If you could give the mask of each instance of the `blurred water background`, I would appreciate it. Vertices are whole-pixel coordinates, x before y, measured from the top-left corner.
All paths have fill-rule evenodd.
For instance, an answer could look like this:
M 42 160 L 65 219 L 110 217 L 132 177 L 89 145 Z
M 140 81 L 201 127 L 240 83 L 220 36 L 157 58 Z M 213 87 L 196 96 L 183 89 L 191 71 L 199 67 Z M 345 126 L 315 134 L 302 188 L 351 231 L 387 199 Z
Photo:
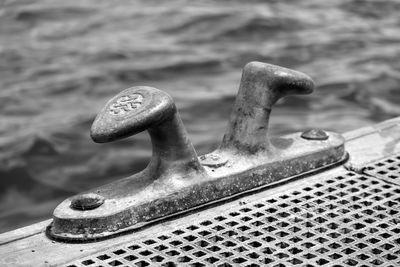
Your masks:
M 313 77 L 317 85 L 316 92 L 312 96 L 289 97 L 280 102 L 273 111 L 270 130 L 276 135 L 317 127 L 344 132 L 400 115 L 400 2 L 387 0 L 362 0 L 298 1 L 286 0 L 254 1 L 213 0 L 193 1 L 178 0 L 162 1 L 143 0 L 129 1 L 90 0 L 84 1 L 21 0 L 2 1 L 0 6 L 0 232 L 30 224 L 50 217 L 54 207 L 66 197 L 82 191 L 129 175 L 146 167 L 151 151 L 148 135 L 144 133 L 131 138 L 108 144 L 94 144 L 89 137 L 89 130 L 94 117 L 108 99 L 123 89 L 137 85 L 147 85 L 163 89 L 174 97 L 188 132 L 199 154 L 206 153 L 217 147 L 223 135 L 240 80 L 241 69 L 247 62 L 255 60 L 276 64 L 302 71 Z

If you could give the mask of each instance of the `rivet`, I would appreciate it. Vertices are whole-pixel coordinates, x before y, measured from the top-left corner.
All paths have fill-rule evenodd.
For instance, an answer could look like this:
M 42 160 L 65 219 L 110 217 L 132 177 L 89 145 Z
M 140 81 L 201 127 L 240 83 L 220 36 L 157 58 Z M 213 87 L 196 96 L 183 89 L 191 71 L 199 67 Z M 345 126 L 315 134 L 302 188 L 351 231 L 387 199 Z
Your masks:
M 91 193 L 86 193 L 88 194 L 84 194 L 78 195 L 72 198 L 70 206 L 72 209 L 81 210 L 89 210 L 94 209 L 100 206 L 104 203 L 105 199 L 101 196 L 97 194 Z
M 326 140 L 329 138 L 328 134 L 324 131 L 320 129 L 312 129 L 310 130 L 304 131 L 301 135 L 301 136 L 303 139 L 312 140 Z
M 211 153 L 210 158 L 215 161 L 220 159 L 218 155 L 212 154 Z

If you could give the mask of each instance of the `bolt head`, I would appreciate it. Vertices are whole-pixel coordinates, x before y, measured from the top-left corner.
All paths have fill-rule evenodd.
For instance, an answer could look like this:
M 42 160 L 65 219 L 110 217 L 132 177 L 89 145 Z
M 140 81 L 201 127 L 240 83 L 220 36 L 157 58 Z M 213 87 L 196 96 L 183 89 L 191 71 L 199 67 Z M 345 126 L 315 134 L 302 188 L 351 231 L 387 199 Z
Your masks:
M 220 159 L 218 155 L 212 154 L 211 153 L 210 158 L 215 161 Z
M 208 155 L 204 155 L 200 156 L 200 162 L 202 165 L 214 168 L 218 168 L 225 165 L 228 161 L 228 160 L 216 154 L 206 154 Z
M 78 195 L 72 198 L 71 201 L 70 207 L 73 209 L 78 210 L 89 210 L 94 209 L 100 206 L 104 203 L 105 199 L 101 196 L 97 194 L 91 193 L 86 193 L 88 194 L 84 194 Z
M 312 140 L 327 140 L 329 137 L 329 135 L 324 131 L 320 129 L 310 129 L 312 130 L 308 130 L 302 133 L 301 136 L 303 139 Z

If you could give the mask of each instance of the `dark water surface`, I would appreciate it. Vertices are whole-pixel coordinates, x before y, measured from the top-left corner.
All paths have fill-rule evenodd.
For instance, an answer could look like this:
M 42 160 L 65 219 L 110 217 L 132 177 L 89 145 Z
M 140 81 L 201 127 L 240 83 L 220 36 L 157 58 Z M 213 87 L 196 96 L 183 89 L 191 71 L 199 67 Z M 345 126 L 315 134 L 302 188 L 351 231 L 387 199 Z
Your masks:
M 0 232 L 15 228 L 50 217 L 53 208 L 68 196 L 131 174 L 145 167 L 151 153 L 149 139 L 146 133 L 114 143 L 101 145 L 91 142 L 89 130 L 95 115 L 108 99 L 123 89 L 136 85 L 147 85 L 163 89 L 173 96 L 192 140 L 199 154 L 208 152 L 216 147 L 222 138 L 244 64 L 253 60 L 268 62 L 299 70 L 313 77 L 318 87 L 313 95 L 287 98 L 279 103 L 273 111 L 271 131 L 275 135 L 317 127 L 343 132 L 400 115 L 400 1 L 333 0 L 329 1 L 150 1 L 146 0 L 138 1 L 37 1 L 29 0 L 7 1 L 2 0 L 0 7 Z

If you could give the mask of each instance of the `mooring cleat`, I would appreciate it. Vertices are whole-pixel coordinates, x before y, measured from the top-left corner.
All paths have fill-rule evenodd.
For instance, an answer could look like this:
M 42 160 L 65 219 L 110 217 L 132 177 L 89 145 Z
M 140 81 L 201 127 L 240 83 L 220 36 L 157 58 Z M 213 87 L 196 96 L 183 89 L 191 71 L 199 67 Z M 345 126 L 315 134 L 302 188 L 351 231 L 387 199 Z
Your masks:
M 259 62 L 250 62 L 244 68 L 239 90 L 230 119 L 228 128 L 221 145 L 221 149 L 235 149 L 242 153 L 254 154 L 258 151 L 267 151 L 272 149 L 267 133 L 270 115 L 273 105 L 281 98 L 288 95 L 297 94 L 309 94 L 313 92 L 314 87 L 314 83 L 311 78 L 302 73 L 281 67 Z
M 168 94 L 155 88 L 142 86 L 130 88 L 125 90 L 110 100 L 96 118 L 91 129 L 91 136 L 94 141 L 100 143 L 108 142 L 127 137 L 148 129 L 152 144 L 152 158 L 147 168 L 146 181 L 158 180 L 157 185 L 164 186 L 160 181 L 161 176 L 167 179 L 174 177 L 179 180 L 185 180 L 200 176 L 204 171 L 199 161 L 196 153 L 184 127 L 173 100 Z M 172 186 L 167 184 L 167 187 Z
M 125 90 L 110 100 L 96 118 L 92 126 L 91 135 L 95 142 L 108 142 L 131 136 L 147 129 L 152 141 L 153 153 L 149 165 L 141 172 L 63 201 L 54 211 L 52 224 L 48 228 L 49 237 L 66 241 L 86 241 L 104 238 L 126 231 L 136 229 L 159 219 L 223 200 L 257 189 L 327 168 L 346 160 L 343 137 L 336 133 L 317 130 L 271 138 L 267 134 L 269 118 L 272 107 L 280 98 L 290 94 L 308 94 L 313 91 L 314 83 L 307 75 L 281 67 L 259 62 L 251 62 L 244 68 L 239 91 L 230 119 L 227 131 L 219 148 L 211 153 L 198 157 L 189 139 L 172 98 L 163 91 L 149 87 L 134 87 Z M 92 199 L 86 199 L 89 195 Z

